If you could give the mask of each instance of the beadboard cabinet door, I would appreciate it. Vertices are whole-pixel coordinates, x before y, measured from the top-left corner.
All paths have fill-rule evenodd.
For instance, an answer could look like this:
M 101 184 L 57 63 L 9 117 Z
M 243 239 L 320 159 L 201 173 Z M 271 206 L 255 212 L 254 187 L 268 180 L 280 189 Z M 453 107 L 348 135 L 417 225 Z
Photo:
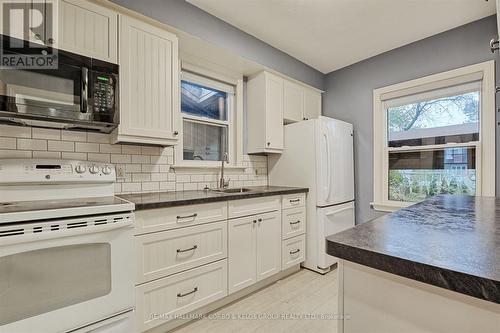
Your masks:
M 109 9 L 84 0 L 58 0 L 58 20 L 59 26 L 56 44 L 58 48 L 71 52 L 113 63 L 117 63 L 118 36 L 117 33 L 118 25 L 117 21 L 118 17 L 117 13 Z
M 178 130 L 177 115 L 179 108 L 179 81 L 178 38 L 173 34 L 160 28 L 129 17 L 120 15 L 120 42 L 119 53 L 120 75 L 120 124 L 115 135 L 115 142 L 126 142 L 152 144 L 165 146 L 177 144 Z

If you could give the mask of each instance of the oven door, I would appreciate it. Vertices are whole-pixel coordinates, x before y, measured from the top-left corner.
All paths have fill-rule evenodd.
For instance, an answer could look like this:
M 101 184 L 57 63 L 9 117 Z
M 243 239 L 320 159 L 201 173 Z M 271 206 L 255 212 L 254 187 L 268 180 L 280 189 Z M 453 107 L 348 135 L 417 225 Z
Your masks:
M 0 227 L 0 297 L 0 332 L 19 333 L 66 332 L 98 321 L 134 308 L 134 273 L 133 213 L 123 214 L 29 224 L 12 225 Z

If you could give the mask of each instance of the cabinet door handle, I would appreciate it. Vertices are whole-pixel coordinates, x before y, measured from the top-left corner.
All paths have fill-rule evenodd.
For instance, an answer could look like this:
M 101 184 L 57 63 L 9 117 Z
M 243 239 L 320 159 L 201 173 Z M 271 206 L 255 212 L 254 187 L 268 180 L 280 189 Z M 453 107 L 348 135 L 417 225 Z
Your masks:
M 176 136 L 180 133 L 177 131 L 175 131 L 173 132 L 174 136 Z
M 178 215 L 177 218 L 178 219 L 194 218 L 197 217 L 197 213 L 194 213 L 194 214 L 183 216 Z
M 198 246 L 196 245 L 192 246 L 191 248 L 185 249 L 177 249 L 176 252 L 178 253 L 182 253 L 190 251 L 196 250 Z
M 302 221 L 298 220 L 295 222 L 290 222 L 290 225 L 293 225 L 298 224 Z
M 290 255 L 296 254 L 300 252 L 300 249 L 297 249 L 293 251 L 288 252 L 290 253 Z
M 184 293 L 179 293 L 178 292 L 177 297 L 184 297 L 194 293 L 198 291 L 198 287 L 195 287 L 192 291 L 188 292 L 183 294 Z
M 259 217 L 258 222 L 262 222 L 263 220 L 264 219 L 260 218 Z
M 55 42 L 56 41 L 52 38 L 49 38 L 48 41 L 49 44 L 54 44 Z
M 253 220 L 253 224 L 256 224 L 257 222 L 257 220 Z
M 267 146 L 270 146 L 271 144 L 271 142 L 267 142 Z

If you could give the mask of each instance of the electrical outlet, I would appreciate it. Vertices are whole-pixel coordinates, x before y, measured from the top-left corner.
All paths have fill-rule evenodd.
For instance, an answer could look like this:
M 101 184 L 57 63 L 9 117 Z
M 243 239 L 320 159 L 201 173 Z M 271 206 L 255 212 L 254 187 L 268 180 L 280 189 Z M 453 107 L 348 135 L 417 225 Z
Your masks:
M 115 167 L 116 169 L 116 175 L 118 179 L 124 179 L 125 177 L 125 166 L 119 165 L 121 166 L 117 166 Z

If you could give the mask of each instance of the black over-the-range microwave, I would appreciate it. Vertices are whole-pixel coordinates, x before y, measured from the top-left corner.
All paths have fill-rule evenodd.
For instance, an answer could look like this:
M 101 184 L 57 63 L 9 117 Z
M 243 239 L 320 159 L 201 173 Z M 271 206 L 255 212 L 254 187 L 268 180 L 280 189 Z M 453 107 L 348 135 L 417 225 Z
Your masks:
M 32 55 L 37 53 L 42 54 L 50 54 L 56 62 L 50 66 L 12 66 L 7 66 L 0 64 L 0 122 L 32 126 L 68 129 L 89 129 L 107 133 L 111 132 L 119 124 L 118 111 L 119 103 L 118 90 L 119 66 L 115 64 L 60 50 L 49 48 L 34 49 L 30 48 L 28 52 Z M 0 35 L 2 48 L 1 52 L 3 59 L 20 59 L 20 64 L 26 50 L 11 45 L 19 45 L 19 41 L 7 36 Z

